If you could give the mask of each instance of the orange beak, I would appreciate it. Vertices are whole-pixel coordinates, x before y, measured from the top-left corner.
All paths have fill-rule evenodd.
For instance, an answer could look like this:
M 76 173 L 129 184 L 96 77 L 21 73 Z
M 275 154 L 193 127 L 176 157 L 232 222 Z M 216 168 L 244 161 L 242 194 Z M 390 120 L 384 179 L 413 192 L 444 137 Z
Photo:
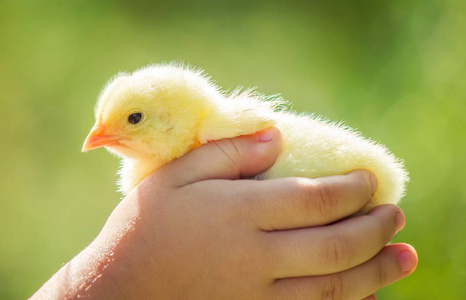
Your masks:
M 114 135 L 108 135 L 106 132 L 106 128 L 105 124 L 101 123 L 96 123 L 93 128 L 92 128 L 83 145 L 82 152 L 85 152 L 89 150 L 95 149 L 106 146 L 118 145 L 119 137 Z

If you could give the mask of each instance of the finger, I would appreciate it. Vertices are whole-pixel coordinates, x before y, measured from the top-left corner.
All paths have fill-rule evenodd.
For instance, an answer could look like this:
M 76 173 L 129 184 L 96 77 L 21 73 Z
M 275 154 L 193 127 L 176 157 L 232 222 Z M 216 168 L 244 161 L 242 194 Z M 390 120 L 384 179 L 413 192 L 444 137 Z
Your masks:
M 377 298 L 375 294 L 371 294 L 371 295 L 363 299 L 364 300 L 377 300 Z
M 406 244 L 394 244 L 385 247 L 372 259 L 356 267 L 346 271 L 329 275 L 282 279 L 275 281 L 271 288 L 271 294 L 276 295 L 275 299 L 294 299 L 298 300 L 303 299 L 353 299 L 357 300 L 362 299 L 384 287 L 409 275 L 415 270 L 418 258 L 414 248 Z M 375 299 L 375 295 L 374 297 L 368 299 Z
M 273 165 L 281 150 L 282 144 L 282 138 L 280 132 L 274 126 L 253 135 L 241 136 L 236 138 L 213 141 L 207 144 L 201 146 L 169 164 L 160 169 L 159 175 L 172 181 L 172 183 L 178 186 L 183 186 L 198 181 L 213 179 L 237 179 L 250 177 L 264 171 Z
M 269 231 L 291 229 L 328 224 L 358 212 L 369 202 L 376 187 L 377 183 L 374 175 L 367 171 L 359 170 L 347 174 L 313 179 L 305 178 L 290 178 L 267 180 L 249 184 L 254 185 L 249 189 L 242 189 L 247 195 L 245 201 L 246 211 L 251 214 L 253 220 L 260 229 Z
M 275 278 L 280 278 L 300 276 L 329 274 L 347 270 L 368 260 L 379 252 L 404 225 L 405 221 L 403 213 L 400 208 L 394 205 L 383 205 L 375 208 L 367 215 L 350 218 L 328 226 L 282 231 L 266 232 L 270 250 L 271 262 L 274 272 Z M 309 274 L 309 270 L 313 270 L 313 274 Z

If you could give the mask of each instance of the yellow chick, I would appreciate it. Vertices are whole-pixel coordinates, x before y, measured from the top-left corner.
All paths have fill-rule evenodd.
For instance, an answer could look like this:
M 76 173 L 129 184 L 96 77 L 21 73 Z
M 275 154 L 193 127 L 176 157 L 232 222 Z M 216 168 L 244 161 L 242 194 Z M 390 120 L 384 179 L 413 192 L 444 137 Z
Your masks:
M 104 88 L 99 98 L 95 111 L 96 122 L 84 143 L 83 151 L 103 147 L 122 158 L 118 184 L 122 193 L 127 194 L 140 182 L 153 171 L 197 147 L 210 141 L 254 133 L 275 125 L 281 132 L 283 137 L 283 147 L 280 155 L 272 167 L 254 178 L 261 179 L 296 176 L 313 178 L 347 173 L 356 169 L 369 169 L 377 176 L 378 188 L 372 200 L 363 211 L 367 211 L 377 205 L 387 203 L 397 203 L 403 195 L 408 176 L 401 161 L 391 154 L 386 147 L 364 138 L 358 133 L 346 127 L 314 116 L 300 115 L 282 109 L 282 100 L 276 97 L 267 97 L 249 90 L 243 91 L 237 90 L 231 93 L 222 92 L 201 70 L 170 64 L 148 66 L 131 73 L 119 73 Z

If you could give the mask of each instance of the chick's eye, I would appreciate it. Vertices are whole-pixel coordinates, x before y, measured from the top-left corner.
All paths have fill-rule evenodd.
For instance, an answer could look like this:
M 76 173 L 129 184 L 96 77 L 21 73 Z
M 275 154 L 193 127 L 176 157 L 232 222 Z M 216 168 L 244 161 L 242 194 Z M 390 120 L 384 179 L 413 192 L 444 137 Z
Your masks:
M 136 124 L 140 122 L 142 118 L 142 114 L 140 113 L 134 113 L 128 116 L 128 122 L 132 124 Z

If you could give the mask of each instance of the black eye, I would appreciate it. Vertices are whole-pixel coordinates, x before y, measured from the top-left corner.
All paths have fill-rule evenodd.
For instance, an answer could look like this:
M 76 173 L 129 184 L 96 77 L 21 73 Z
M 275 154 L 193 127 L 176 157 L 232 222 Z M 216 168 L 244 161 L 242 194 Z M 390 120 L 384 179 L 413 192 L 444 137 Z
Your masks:
M 140 113 L 135 113 L 128 116 L 128 122 L 132 124 L 136 124 L 140 122 L 142 118 L 142 114 Z

